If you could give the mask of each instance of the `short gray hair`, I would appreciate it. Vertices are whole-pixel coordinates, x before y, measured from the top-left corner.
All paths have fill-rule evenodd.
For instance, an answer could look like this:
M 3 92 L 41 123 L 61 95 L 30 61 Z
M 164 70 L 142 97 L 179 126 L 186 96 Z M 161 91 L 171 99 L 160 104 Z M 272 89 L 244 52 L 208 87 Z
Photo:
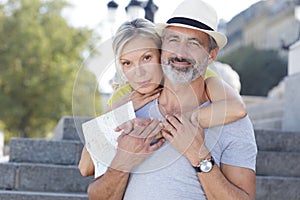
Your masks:
M 213 50 L 219 47 L 218 46 L 218 45 L 215 40 L 211 35 L 208 35 L 209 39 L 209 51 Z
M 112 45 L 115 56 L 116 65 L 116 69 L 119 77 L 123 83 L 128 81 L 124 74 L 119 62 L 118 61 L 120 57 L 120 55 L 125 45 L 130 41 L 137 37 L 144 37 L 150 39 L 152 39 L 155 43 L 158 49 L 162 48 L 161 47 L 161 38 L 157 32 L 154 24 L 151 22 L 145 19 L 140 18 L 132 21 L 126 22 L 121 25 L 118 29 L 113 39 Z

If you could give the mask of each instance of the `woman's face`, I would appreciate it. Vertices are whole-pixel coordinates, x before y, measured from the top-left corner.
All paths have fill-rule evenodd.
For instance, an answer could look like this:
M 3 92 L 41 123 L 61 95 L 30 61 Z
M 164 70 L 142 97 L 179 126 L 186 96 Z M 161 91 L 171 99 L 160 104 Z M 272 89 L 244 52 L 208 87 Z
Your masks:
M 128 80 L 129 83 L 133 89 L 143 94 L 148 93 L 152 91 L 158 87 L 161 82 L 163 74 L 160 63 L 160 53 L 155 43 L 152 39 L 140 37 L 137 37 L 126 44 L 122 50 L 119 62 L 120 62 L 123 71 Z

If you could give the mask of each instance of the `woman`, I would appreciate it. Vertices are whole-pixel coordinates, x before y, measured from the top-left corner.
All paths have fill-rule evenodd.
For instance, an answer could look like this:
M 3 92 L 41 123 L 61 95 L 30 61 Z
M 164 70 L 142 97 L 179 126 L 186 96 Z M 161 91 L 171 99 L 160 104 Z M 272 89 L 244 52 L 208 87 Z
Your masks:
M 117 72 L 121 81 L 125 84 L 119 88 L 108 102 L 108 110 L 115 108 L 129 101 L 133 101 L 134 109 L 137 110 L 149 102 L 157 98 L 159 94 L 163 81 L 163 74 L 160 62 L 160 57 L 161 39 L 156 30 L 154 24 L 147 20 L 143 19 L 137 19 L 130 22 L 123 23 L 117 31 L 113 41 L 113 49 L 116 56 L 116 62 Z M 205 81 L 209 97 L 212 104 L 206 107 L 200 108 L 191 115 L 191 121 L 199 123 L 202 128 L 206 128 L 232 122 L 245 116 L 246 112 L 245 106 L 241 98 L 230 86 L 225 83 L 212 71 L 208 69 L 205 76 Z M 93 163 L 86 149 L 84 147 L 79 165 L 80 172 L 84 176 L 88 176 L 93 174 L 95 170 Z M 211 122 L 212 116 L 223 116 L 217 119 Z M 223 114 L 218 115 L 216 111 L 220 113 L 225 113 L 225 119 Z

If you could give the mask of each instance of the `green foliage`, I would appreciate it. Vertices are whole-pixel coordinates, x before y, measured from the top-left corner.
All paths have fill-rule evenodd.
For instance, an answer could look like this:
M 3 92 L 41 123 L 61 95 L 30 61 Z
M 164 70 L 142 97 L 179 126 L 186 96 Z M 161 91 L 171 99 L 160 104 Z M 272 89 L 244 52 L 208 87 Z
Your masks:
M 87 69 L 83 67 L 78 70 L 78 71 L 75 83 L 74 84 L 72 101 L 72 105 L 73 115 L 76 116 L 97 116 L 101 114 L 102 112 L 101 107 L 102 103 L 99 97 L 98 90 L 99 90 L 98 85 L 98 83 L 95 77 L 91 72 L 86 70 Z
M 281 58 L 276 51 L 272 50 L 258 50 L 251 46 L 243 47 L 225 56 L 218 58 L 222 62 L 227 63 L 232 66 L 233 69 L 237 71 L 240 76 L 241 86 L 241 94 L 246 95 L 266 96 L 268 93 L 268 91 L 278 84 L 287 74 L 287 61 Z
M 68 5 L 64 0 L 9 0 L 6 4 L 0 6 L 0 79 L 0 120 L 5 124 L 4 129 L 5 133 L 10 132 L 11 136 L 32 137 L 42 137 L 51 131 L 60 118 L 65 115 L 72 115 L 72 91 L 78 67 L 82 62 L 82 52 L 87 49 L 87 44 L 92 34 L 91 30 L 71 27 L 61 15 L 62 9 Z M 85 84 L 90 84 L 88 80 Z M 91 75 L 86 77 L 90 79 Z

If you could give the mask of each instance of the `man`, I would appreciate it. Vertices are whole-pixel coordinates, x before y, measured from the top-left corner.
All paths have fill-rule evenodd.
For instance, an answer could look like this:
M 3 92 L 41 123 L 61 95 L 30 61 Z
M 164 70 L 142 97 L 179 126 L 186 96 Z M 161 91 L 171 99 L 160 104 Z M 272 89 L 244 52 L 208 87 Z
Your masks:
M 146 118 L 159 118 L 166 117 L 162 134 L 166 141 L 165 143 L 161 140 L 153 144 L 153 139 L 161 128 L 159 123 L 155 120 L 141 121 L 138 128 L 126 127 L 119 140 L 119 148 L 111 166 L 105 174 L 91 184 L 88 191 L 90 199 L 202 199 L 255 199 L 255 162 L 257 152 L 253 129 L 248 117 L 227 125 L 203 131 L 200 127 L 190 122 L 188 113 L 197 107 L 209 104 L 208 98 L 206 94 L 203 76 L 208 64 L 212 63 L 218 54 L 218 50 L 226 44 L 226 37 L 220 33 L 216 32 L 217 18 L 214 9 L 200 0 L 185 0 L 175 11 L 172 18 L 168 21 L 163 33 L 162 58 L 161 58 L 165 79 L 164 88 L 158 100 L 148 104 L 136 112 L 137 117 Z

